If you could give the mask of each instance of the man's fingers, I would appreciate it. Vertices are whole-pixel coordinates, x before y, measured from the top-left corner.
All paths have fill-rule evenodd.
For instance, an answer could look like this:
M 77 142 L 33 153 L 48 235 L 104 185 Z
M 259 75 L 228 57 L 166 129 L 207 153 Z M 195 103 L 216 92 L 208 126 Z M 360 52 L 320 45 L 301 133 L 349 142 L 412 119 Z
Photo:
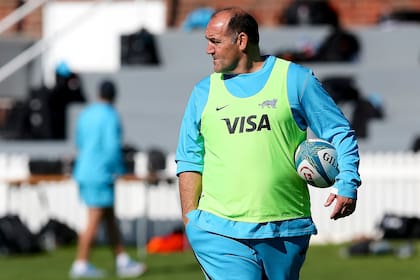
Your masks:
M 331 205 L 334 200 L 336 196 L 336 195 L 331 193 L 324 204 L 325 207 L 327 207 Z
M 342 209 L 340 205 L 336 204 L 330 216 L 331 219 L 337 219 L 341 217 L 342 213 L 341 214 Z
M 355 210 L 353 206 L 351 205 L 336 205 L 336 206 L 330 217 L 335 220 L 351 215 L 354 211 Z
M 331 193 L 327 199 L 324 205 L 326 207 L 330 206 L 333 202 L 333 201 L 337 201 L 332 212 L 331 213 L 330 218 L 336 220 L 350 215 L 355 211 L 356 205 L 356 201 L 350 198 L 347 198 L 339 196 L 333 193 Z
M 354 209 L 352 207 L 344 206 L 341 211 L 342 214 L 345 215 L 349 215 L 353 213 L 354 211 Z

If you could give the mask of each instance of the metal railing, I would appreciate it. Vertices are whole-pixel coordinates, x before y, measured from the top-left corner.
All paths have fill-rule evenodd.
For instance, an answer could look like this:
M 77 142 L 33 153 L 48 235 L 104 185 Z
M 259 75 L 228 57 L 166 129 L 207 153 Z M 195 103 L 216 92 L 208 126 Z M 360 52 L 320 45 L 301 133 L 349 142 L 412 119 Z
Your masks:
M 44 52 L 52 43 L 60 37 L 65 35 L 84 20 L 92 15 L 97 5 L 106 2 L 112 2 L 112 0 L 95 0 L 92 4 L 86 11 L 77 16 L 66 25 L 50 36 L 40 40 L 25 50 L 0 68 L 0 83 Z M 9 15 L 0 22 L 0 34 L 22 19 L 35 9 L 51 1 L 52 0 L 30 0 Z
M 43 5 L 50 0 L 31 0 L 27 1 L 21 6 L 5 17 L 0 21 L 0 35 L 12 26 L 17 23 L 24 18 L 29 14 L 39 7 Z

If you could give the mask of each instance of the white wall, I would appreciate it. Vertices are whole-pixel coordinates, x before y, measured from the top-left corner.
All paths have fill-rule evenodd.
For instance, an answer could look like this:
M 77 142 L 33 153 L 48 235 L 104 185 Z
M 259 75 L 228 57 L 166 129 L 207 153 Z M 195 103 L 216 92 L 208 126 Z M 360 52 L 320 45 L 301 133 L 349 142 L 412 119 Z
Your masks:
M 55 67 L 57 63 L 64 60 L 69 64 L 72 70 L 79 72 L 113 72 L 120 69 L 120 35 L 125 34 L 130 34 L 144 27 L 153 33 L 161 33 L 165 30 L 166 14 L 165 1 L 161 0 L 137 1 L 111 2 L 107 1 L 83 2 L 52 2 L 45 5 L 43 13 L 43 39 L 48 41 L 48 50 L 43 54 L 44 73 L 47 84 L 51 84 Z

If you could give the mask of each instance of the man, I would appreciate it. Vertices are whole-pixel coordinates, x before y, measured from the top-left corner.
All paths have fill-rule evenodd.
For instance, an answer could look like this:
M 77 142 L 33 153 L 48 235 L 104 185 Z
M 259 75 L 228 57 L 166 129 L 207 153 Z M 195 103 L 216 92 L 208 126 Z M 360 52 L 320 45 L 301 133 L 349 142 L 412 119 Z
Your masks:
M 116 90 L 113 82 L 105 80 L 101 83 L 98 96 L 99 101 L 89 106 L 80 114 L 76 126 L 76 145 L 78 149 L 78 156 L 76 161 L 73 175 L 79 186 L 80 196 L 88 208 L 87 227 L 79 236 L 76 259 L 73 264 L 70 273 L 71 278 L 100 278 L 104 276 L 104 272 L 98 269 L 89 262 L 90 251 L 96 235 L 97 230 L 102 220 L 104 219 L 109 240 L 116 258 L 116 265 L 117 275 L 121 277 L 136 277 L 142 274 L 145 269 L 144 265 L 133 261 L 125 252 L 122 243 L 120 233 L 114 211 L 114 193 L 116 176 L 122 175 L 124 171 L 122 152 L 122 129 L 119 115 L 113 105 L 116 95 Z
M 357 189 L 361 182 L 358 172 L 359 154 L 354 132 L 344 116 L 310 70 L 296 64 L 270 56 L 260 56 L 258 25 L 253 17 L 239 8 L 227 8 L 214 13 L 206 28 L 207 52 L 212 57 L 214 73 L 199 82 L 194 88 L 183 117 L 176 156 L 182 212 L 188 238 L 207 279 L 226 280 L 234 279 L 249 280 L 261 279 L 292 280 L 298 279 L 311 235 L 316 233 L 316 228 L 311 218 L 309 193 L 306 183 L 298 176 L 294 166 L 294 151 L 305 138 L 308 126 L 319 137 L 333 143 L 337 149 L 340 172 L 324 206 L 335 204 L 330 217 L 335 220 L 350 215 L 355 210 Z

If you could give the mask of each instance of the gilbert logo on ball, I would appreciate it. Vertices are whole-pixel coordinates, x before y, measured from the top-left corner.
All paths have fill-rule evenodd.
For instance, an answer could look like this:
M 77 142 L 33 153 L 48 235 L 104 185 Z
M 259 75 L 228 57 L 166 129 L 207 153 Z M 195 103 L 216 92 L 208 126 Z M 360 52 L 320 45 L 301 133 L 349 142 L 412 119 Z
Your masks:
M 338 175 L 339 171 L 337 159 L 337 152 L 334 146 L 329 142 L 319 139 L 308 139 L 301 143 L 296 150 L 295 155 L 295 166 L 298 174 L 302 178 L 309 184 L 316 187 L 323 188 L 329 187 L 333 185 L 335 181 L 335 177 Z

